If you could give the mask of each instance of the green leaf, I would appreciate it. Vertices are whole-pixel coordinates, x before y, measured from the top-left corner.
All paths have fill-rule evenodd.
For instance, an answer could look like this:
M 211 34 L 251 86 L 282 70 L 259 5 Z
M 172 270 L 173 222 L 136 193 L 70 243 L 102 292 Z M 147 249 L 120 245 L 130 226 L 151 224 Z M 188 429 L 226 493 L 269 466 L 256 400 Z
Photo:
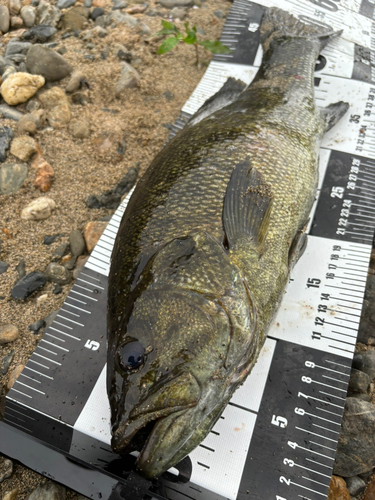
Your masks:
M 193 44 L 197 42 L 197 37 L 195 32 L 194 31 L 190 31 L 187 36 L 187 37 L 184 38 L 183 41 L 188 44 Z
M 171 22 L 165 20 L 161 20 L 161 23 L 164 29 L 168 29 L 172 31 L 178 32 L 179 31 L 177 27 Z
M 163 20 L 161 22 L 163 27 L 164 28 L 160 31 L 156 33 L 156 36 L 165 35 L 175 34 L 180 35 L 180 31 L 178 29 L 173 23 Z
M 198 41 L 198 44 L 202 46 L 206 49 L 210 51 L 214 54 L 228 54 L 232 52 L 228 47 L 224 45 L 219 41 L 212 41 L 206 40 L 204 41 Z
M 189 22 L 185 22 L 184 25 L 186 33 L 189 34 L 190 29 L 189 26 Z
M 171 50 L 177 45 L 179 41 L 177 37 L 171 37 L 164 40 L 164 41 L 158 49 L 157 53 L 159 54 L 163 54 L 170 51 Z

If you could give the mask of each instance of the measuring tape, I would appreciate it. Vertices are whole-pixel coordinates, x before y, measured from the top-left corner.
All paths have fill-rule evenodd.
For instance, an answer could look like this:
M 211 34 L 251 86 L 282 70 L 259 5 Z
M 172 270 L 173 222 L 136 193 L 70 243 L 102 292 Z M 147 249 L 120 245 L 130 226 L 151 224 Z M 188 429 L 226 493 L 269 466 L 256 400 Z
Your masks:
M 317 103 L 322 107 L 340 100 L 350 102 L 350 110 L 339 123 L 324 136 L 321 147 L 319 195 L 309 220 L 307 249 L 295 266 L 279 311 L 256 365 L 245 383 L 236 393 L 209 435 L 163 482 L 163 495 L 154 491 L 151 483 L 129 474 L 135 458 L 121 459 L 110 450 L 110 413 L 106 390 L 106 295 L 111 253 L 127 200 L 116 211 L 53 323 L 47 330 L 17 381 L 8 394 L 4 421 L 0 426 L 0 452 L 25 462 L 23 446 L 44 446 L 48 452 L 69 458 L 68 469 L 74 463 L 81 464 L 79 485 L 75 474 L 63 476 L 38 454 L 25 464 L 95 499 L 142 498 L 147 491 L 156 498 L 208 500 L 235 499 L 317 500 L 327 498 L 360 318 L 375 226 L 375 124 L 373 108 L 375 103 L 374 4 L 366 0 L 318 0 L 299 2 L 292 0 L 261 0 L 258 4 L 244 0 L 235 0 L 226 21 L 221 40 L 234 51 L 227 55 L 215 55 L 202 80 L 184 107 L 174 126 L 174 135 L 205 101 L 222 87 L 229 75 L 250 84 L 261 62 L 263 50 L 259 46 L 259 25 L 266 7 L 277 6 L 303 19 L 308 17 L 345 31 L 343 35 L 324 49 L 317 63 L 314 83 Z M 95 470 L 95 481 L 90 475 Z

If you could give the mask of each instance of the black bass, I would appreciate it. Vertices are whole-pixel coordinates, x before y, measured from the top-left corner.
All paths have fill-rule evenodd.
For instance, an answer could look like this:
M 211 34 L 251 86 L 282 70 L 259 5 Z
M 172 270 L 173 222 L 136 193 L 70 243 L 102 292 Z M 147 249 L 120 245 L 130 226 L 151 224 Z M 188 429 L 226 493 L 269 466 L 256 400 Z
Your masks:
M 108 313 L 108 361 L 107 386 L 112 416 L 112 449 L 119 454 L 138 449 L 137 467 L 147 478 L 157 477 L 183 458 L 201 442 L 216 422 L 234 392 L 252 370 L 281 300 L 292 265 L 301 253 L 305 239 L 304 231 L 317 188 L 319 144 L 324 133 L 334 125 L 348 109 L 348 104 L 341 102 L 320 110 L 314 100 L 313 71 L 320 51 L 332 39 L 341 34 L 326 27 L 303 23 L 284 11 L 272 7 L 264 15 L 259 32 L 264 53 L 263 62 L 254 81 L 244 91 L 231 79 L 224 90 L 209 100 L 191 121 L 156 157 L 136 187 L 125 213 L 115 243 L 109 280 Z

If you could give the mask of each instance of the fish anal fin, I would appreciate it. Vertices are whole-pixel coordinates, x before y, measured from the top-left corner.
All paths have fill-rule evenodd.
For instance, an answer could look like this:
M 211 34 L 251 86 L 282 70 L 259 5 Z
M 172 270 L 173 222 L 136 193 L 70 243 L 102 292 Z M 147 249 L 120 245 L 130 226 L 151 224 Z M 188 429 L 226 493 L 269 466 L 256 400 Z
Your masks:
M 226 191 L 223 210 L 223 222 L 225 234 L 229 247 L 233 247 L 240 239 L 246 238 L 251 245 L 260 253 L 261 253 L 268 229 L 270 216 L 272 205 L 272 194 L 270 185 L 266 183 L 262 175 L 256 169 L 251 167 L 249 160 L 237 164 L 233 172 Z
M 331 104 L 324 108 L 320 108 L 321 115 L 326 125 L 326 131 L 330 130 L 338 121 L 342 118 L 349 108 L 349 104 L 342 101 L 340 101 L 335 103 Z

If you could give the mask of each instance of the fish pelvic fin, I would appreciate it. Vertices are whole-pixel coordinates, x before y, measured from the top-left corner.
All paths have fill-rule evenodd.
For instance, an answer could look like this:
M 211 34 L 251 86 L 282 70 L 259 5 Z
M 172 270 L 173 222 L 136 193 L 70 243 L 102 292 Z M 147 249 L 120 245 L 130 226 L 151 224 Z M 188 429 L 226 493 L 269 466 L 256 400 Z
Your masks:
M 224 200 L 223 213 L 223 225 L 229 247 L 233 247 L 237 241 L 244 238 L 249 241 L 260 254 L 262 251 L 264 242 L 268 231 L 269 221 L 272 205 L 272 197 L 271 186 L 265 182 L 263 176 L 256 169 L 251 167 L 249 161 L 245 160 L 237 165 L 234 170 L 228 184 Z
M 349 108 L 350 104 L 342 101 L 339 101 L 324 108 L 320 109 L 320 111 L 322 118 L 325 123 L 325 129 L 326 133 L 329 130 L 342 118 Z
M 260 41 L 265 52 L 274 40 L 284 38 L 292 38 L 319 39 L 321 44 L 320 51 L 333 39 L 341 35 L 343 30 L 335 32 L 330 26 L 323 23 L 318 23 L 314 20 L 309 18 L 304 18 L 305 23 L 298 19 L 291 14 L 276 7 L 272 7 L 267 10 L 263 16 L 260 28 Z

